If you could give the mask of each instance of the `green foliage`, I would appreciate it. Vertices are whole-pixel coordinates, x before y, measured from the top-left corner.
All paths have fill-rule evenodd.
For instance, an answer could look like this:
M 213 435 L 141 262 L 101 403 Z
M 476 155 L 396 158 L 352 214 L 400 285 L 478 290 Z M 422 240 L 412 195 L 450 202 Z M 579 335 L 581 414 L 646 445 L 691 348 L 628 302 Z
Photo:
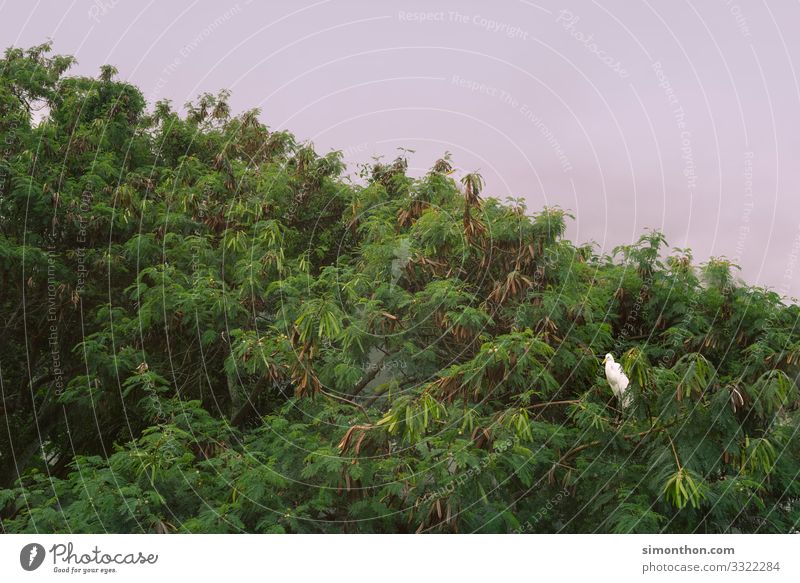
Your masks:
M 704 491 L 704 482 L 691 472 L 692 471 L 681 468 L 669 477 L 664 486 L 664 494 L 668 501 L 673 504 L 676 508 L 681 509 L 690 504 L 692 508 L 699 508 L 706 495 Z
M 0 63 L 0 298 L 0 418 L 0 527 L 5 532 L 791 532 L 800 525 L 800 448 L 797 380 L 800 369 L 799 307 L 784 304 L 775 293 L 739 282 L 725 258 L 694 266 L 689 250 L 668 252 L 663 234 L 653 231 L 608 256 L 563 239 L 570 214 L 555 207 L 530 214 L 521 201 L 491 198 L 479 173 L 456 177 L 448 154 L 420 179 L 408 175 L 405 156 L 364 166 L 357 181 L 347 178 L 338 152 L 319 155 L 311 145 L 262 125 L 256 110 L 233 116 L 227 91 L 202 95 L 181 115 L 163 101 L 148 109 L 140 91 L 105 66 L 97 78 L 65 76 L 73 58 L 53 55 L 45 45 L 27 50 L 9 49 Z M 623 412 L 612 397 L 599 362 L 607 351 L 619 356 L 635 399 Z M 49 112 L 37 126 L 31 121 L 38 108 Z

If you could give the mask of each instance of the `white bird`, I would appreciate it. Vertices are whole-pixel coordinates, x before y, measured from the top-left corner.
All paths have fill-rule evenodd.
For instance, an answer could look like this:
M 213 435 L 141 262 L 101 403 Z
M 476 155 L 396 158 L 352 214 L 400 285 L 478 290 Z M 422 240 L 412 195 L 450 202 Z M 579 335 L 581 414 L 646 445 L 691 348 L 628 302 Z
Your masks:
M 629 380 L 619 363 L 615 362 L 612 354 L 609 353 L 605 355 L 603 362 L 605 366 L 605 372 L 606 378 L 614 394 L 622 405 L 623 409 L 628 407 L 631 403 L 631 393 L 625 394 L 626 390 L 629 384 Z

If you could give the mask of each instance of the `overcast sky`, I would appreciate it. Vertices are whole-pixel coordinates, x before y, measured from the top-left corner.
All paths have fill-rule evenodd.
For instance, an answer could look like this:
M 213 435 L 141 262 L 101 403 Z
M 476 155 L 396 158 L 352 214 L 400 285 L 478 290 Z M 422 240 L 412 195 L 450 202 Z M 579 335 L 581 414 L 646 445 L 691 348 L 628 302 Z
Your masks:
M 73 73 L 94 75 L 103 63 L 116 65 L 122 78 L 139 86 L 150 101 L 167 98 L 180 105 L 202 92 L 230 88 L 234 111 L 261 107 L 263 121 L 274 129 L 290 129 L 302 140 L 312 140 L 320 153 L 339 148 L 352 166 L 379 154 L 392 159 L 401 147 L 411 149 L 410 164 L 419 175 L 447 149 L 460 169 L 481 171 L 487 182 L 487 195 L 523 197 L 531 210 L 558 204 L 577 215 L 568 236 L 579 242 L 595 240 L 603 250 L 636 240 L 646 227 L 662 229 L 673 247 L 691 247 L 699 260 L 724 255 L 742 266 L 744 278 L 788 296 L 800 296 L 800 81 L 799 2 L 731 0 L 683 1 L 508 1 L 394 2 L 332 0 L 313 2 L 128 1 L 0 1 L 0 44 L 25 47 L 52 38 L 55 50 L 79 58 Z

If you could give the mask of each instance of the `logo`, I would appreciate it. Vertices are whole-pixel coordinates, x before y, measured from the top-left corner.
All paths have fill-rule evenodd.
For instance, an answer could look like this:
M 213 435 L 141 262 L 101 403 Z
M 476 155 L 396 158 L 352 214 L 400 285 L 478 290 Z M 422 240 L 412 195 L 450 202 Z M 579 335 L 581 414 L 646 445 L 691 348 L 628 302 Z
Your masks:
M 40 567 L 45 558 L 45 550 L 42 545 L 35 543 L 24 545 L 20 553 L 20 563 L 23 569 L 27 571 L 33 571 Z

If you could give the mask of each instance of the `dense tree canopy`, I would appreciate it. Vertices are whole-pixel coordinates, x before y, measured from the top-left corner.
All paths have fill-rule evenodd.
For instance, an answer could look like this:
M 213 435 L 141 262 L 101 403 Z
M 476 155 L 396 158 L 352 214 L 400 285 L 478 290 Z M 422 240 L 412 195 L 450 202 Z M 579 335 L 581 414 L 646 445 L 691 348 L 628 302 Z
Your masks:
M 53 55 L 48 45 L 7 51 L 0 63 L 0 388 L 0 526 L 7 532 L 791 532 L 800 523 L 800 449 L 797 377 L 800 370 L 799 310 L 775 293 L 737 281 L 734 265 L 721 258 L 696 266 L 689 250 L 669 249 L 662 234 L 652 231 L 609 256 L 563 239 L 569 213 L 554 207 L 531 214 L 521 200 L 488 198 L 480 175 L 457 173 L 446 154 L 422 178 L 409 177 L 405 158 L 363 166 L 354 181 L 346 177 L 339 152 L 321 155 L 286 132 L 268 130 L 255 110 L 233 116 L 226 92 L 203 95 L 180 115 L 164 100 L 148 108 L 140 91 L 104 66 L 97 78 L 67 76 L 73 58 Z M 607 385 L 600 362 L 606 351 L 616 354 L 631 380 L 632 404 L 623 411 Z

